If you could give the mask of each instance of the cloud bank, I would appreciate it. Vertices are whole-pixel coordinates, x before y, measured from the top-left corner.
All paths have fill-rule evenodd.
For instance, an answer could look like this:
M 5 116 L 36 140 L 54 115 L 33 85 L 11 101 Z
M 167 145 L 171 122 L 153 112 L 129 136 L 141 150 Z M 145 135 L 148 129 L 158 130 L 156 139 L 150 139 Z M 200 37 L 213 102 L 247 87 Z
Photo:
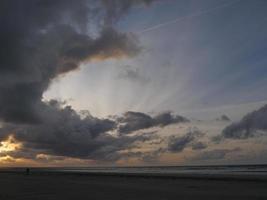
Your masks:
M 182 136 L 172 136 L 169 138 L 168 145 L 168 151 L 174 153 L 181 152 L 187 147 L 191 147 L 195 150 L 204 149 L 207 147 L 204 143 L 197 141 L 197 140 L 205 135 L 205 134 L 201 132 L 198 130 L 192 130 Z
M 119 118 L 118 122 L 123 124 L 119 126 L 119 132 L 122 134 L 127 134 L 138 130 L 145 129 L 158 126 L 162 127 L 173 124 L 189 122 L 189 120 L 184 117 L 177 115 L 176 116 L 171 114 L 170 112 L 166 112 L 155 116 L 156 117 L 152 117 L 144 113 L 138 112 L 134 112 L 130 111 L 125 113 L 123 117 Z
M 228 126 L 223 130 L 221 135 L 215 138 L 215 140 L 219 140 L 224 138 L 235 139 L 245 139 L 249 138 L 254 137 L 256 136 L 258 131 L 262 131 L 263 133 L 267 133 L 267 105 L 264 106 L 258 110 L 252 112 L 244 116 L 239 122 L 233 123 Z

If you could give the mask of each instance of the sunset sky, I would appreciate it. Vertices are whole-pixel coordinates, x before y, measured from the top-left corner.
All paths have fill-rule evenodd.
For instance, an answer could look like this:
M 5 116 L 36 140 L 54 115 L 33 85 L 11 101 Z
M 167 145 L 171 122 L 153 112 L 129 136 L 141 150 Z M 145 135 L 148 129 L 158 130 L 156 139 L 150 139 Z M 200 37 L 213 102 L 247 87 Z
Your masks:
M 0 42 L 0 166 L 80 166 L 125 165 L 129 166 L 144 165 L 198 165 L 221 164 L 267 164 L 267 1 L 262 0 L 28 0 L 1 0 L 0 5 L 0 17 L 1 23 Z

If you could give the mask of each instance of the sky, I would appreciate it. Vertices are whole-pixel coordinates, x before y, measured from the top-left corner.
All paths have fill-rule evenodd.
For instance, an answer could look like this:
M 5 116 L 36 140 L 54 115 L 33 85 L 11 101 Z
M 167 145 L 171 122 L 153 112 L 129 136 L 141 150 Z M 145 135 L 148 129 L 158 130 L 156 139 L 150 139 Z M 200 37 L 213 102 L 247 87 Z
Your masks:
M 267 164 L 267 77 L 267 25 L 267 2 L 263 0 L 91 0 L 30 0 L 26 1 L 12 0 L 2 0 L 0 4 L 1 27 L 0 36 L 0 136 L 0 166 L 94 166 L 181 165 L 246 164 Z

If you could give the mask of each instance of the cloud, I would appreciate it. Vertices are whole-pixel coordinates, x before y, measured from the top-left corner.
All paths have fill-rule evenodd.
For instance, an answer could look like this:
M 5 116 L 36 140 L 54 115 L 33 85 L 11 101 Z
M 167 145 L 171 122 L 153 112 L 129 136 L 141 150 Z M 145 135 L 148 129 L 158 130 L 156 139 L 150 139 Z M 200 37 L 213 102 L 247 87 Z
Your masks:
M 200 143 L 193 143 L 197 141 L 197 139 L 204 136 L 204 133 L 203 133 L 198 130 L 194 130 L 190 131 L 182 136 L 171 136 L 169 137 L 168 146 L 168 151 L 174 153 L 181 152 L 187 147 L 191 146 L 194 150 L 197 149 L 201 149 L 206 148 L 204 145 L 200 146 Z
M 138 82 L 144 84 L 148 83 L 150 81 L 149 78 L 145 77 L 140 71 L 138 68 L 134 68 L 130 66 L 124 66 L 118 76 L 119 79 L 128 80 L 132 81 L 133 82 Z
M 45 105 L 42 101 L 42 96 L 44 92 L 49 86 L 52 80 L 60 75 L 77 69 L 82 62 L 86 62 L 105 59 L 136 55 L 140 49 L 137 39 L 133 34 L 125 33 L 119 33 L 110 23 L 109 26 L 98 25 L 99 30 L 96 36 L 90 36 L 90 30 L 91 26 L 95 26 L 106 18 L 114 10 L 125 13 L 133 5 L 139 3 L 147 3 L 147 1 L 116 1 L 111 7 L 106 5 L 108 1 L 81 0 L 77 2 L 72 0 L 68 0 L 64 1 L 60 0 L 31 0 L 23 2 L 17 0 L 9 1 L 5 0 L 0 3 L 1 30 L 0 37 L 1 46 L 0 49 L 0 75 L 1 79 L 0 88 L 0 118 L 4 121 L 18 123 L 39 123 L 43 119 L 39 112 Z M 92 12 L 93 8 L 99 12 Z
M 12 152 L 12 157 L 26 157 L 35 158 L 39 153 L 56 156 L 66 156 L 78 158 L 106 160 L 116 160 L 119 156 L 118 152 L 132 145 L 136 142 L 147 140 L 150 136 L 146 135 L 129 137 L 125 136 L 116 137 L 107 133 L 116 128 L 116 122 L 109 119 L 100 119 L 89 115 L 82 117 L 69 106 L 63 106 L 60 102 L 53 100 L 46 102 L 42 101 L 43 94 L 48 88 L 54 79 L 62 75 L 77 69 L 81 63 L 103 60 L 103 59 L 127 57 L 136 55 L 140 50 L 137 37 L 130 33 L 120 33 L 114 26 L 117 20 L 124 15 L 133 6 L 139 4 L 147 4 L 151 1 L 143 0 L 118 0 L 114 1 L 104 0 L 29 0 L 25 1 L 15 0 L 2 0 L 0 4 L 1 29 L 0 34 L 0 119 L 3 124 L 0 130 L 0 140 L 6 140 L 11 134 L 19 142 L 23 144 L 20 150 Z
M 194 157 L 193 160 L 215 160 L 224 159 L 227 155 L 227 154 L 240 151 L 242 149 L 238 148 L 233 148 L 235 149 L 217 149 L 203 152 Z
M 119 127 L 119 133 L 123 134 L 127 134 L 138 130 L 145 129 L 158 126 L 162 127 L 173 124 L 178 123 L 182 123 L 189 122 L 189 120 L 184 117 L 178 115 L 176 116 L 172 115 L 170 112 L 166 112 L 158 115 L 154 117 L 152 117 L 144 113 L 138 112 L 134 112 L 130 111 L 128 112 L 127 112 L 120 118 L 118 120 L 119 123 L 123 123 Z
M 164 148 L 160 148 L 153 151 L 149 152 L 147 152 L 141 156 L 141 160 L 145 162 L 146 163 L 157 163 L 159 158 L 162 154 L 166 152 Z
M 224 121 L 227 122 L 232 120 L 226 115 L 221 115 L 220 117 L 215 120 L 220 121 Z
M 122 156 L 123 159 L 136 158 L 141 161 L 146 163 L 153 164 L 158 162 L 161 155 L 166 152 L 166 149 L 164 148 L 161 148 L 157 149 L 153 149 L 155 150 L 145 152 L 141 151 L 134 151 L 123 153 Z
M 4 138 L 12 135 L 16 141 L 22 143 L 22 148 L 17 151 L 9 152 L 6 154 L 15 158 L 19 157 L 28 158 L 35 158 L 39 153 L 50 155 L 87 159 L 106 160 L 115 160 L 120 158 L 119 151 L 129 148 L 137 142 L 144 142 L 151 139 L 153 134 L 144 134 L 130 137 L 126 136 L 114 137 L 106 132 L 116 129 L 116 123 L 108 119 L 99 119 L 89 115 L 82 118 L 69 106 L 61 107 L 59 103 L 53 100 L 50 104 L 49 109 L 44 111 L 49 118 L 44 122 L 39 124 L 19 125 L 10 124 L 0 129 L 0 135 Z
M 220 140 L 224 138 L 235 139 L 245 139 L 249 138 L 254 137 L 258 134 L 256 134 L 257 131 L 261 131 L 266 132 L 267 130 L 267 105 L 266 105 L 261 108 L 244 116 L 241 121 L 237 122 L 238 123 L 233 123 L 225 128 L 222 132 L 222 134 L 214 138 L 214 140 Z
M 207 148 L 207 144 L 206 144 L 202 142 L 197 142 L 192 144 L 192 149 L 195 150 L 199 150 Z

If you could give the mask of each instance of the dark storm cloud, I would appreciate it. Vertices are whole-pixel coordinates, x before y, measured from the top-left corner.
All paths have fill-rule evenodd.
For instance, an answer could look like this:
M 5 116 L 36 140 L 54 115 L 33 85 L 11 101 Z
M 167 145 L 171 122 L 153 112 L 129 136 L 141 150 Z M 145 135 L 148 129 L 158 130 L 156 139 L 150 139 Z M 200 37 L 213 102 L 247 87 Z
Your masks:
M 257 135 L 256 133 L 257 131 L 261 131 L 266 132 L 267 130 L 267 105 L 266 105 L 261 108 L 244 116 L 241 121 L 232 124 L 228 126 L 223 130 L 221 135 L 216 137 L 215 140 L 220 140 L 224 138 L 237 139 L 245 139 L 253 137 Z
M 240 148 L 235 148 L 233 149 L 217 149 L 203 152 L 194 157 L 193 160 L 216 160 L 223 159 L 230 153 L 237 152 L 241 150 Z
M 113 130 L 116 126 L 115 122 L 108 119 L 99 119 L 88 115 L 81 118 L 69 105 L 61 108 L 58 102 L 49 102 L 50 106 L 43 111 L 45 115 L 49 116 L 45 122 L 39 124 L 29 125 L 7 125 L 1 129 L 0 135 L 12 135 L 16 141 L 23 143 L 23 149 L 19 151 L 11 152 L 8 154 L 14 157 L 19 157 L 23 156 L 25 158 L 29 157 L 33 158 L 40 152 L 50 155 L 89 159 L 110 160 L 117 160 L 120 156 L 118 151 L 128 148 L 136 142 L 144 142 L 152 137 L 151 134 L 143 134 L 138 136 L 126 137 L 128 136 L 115 137 L 105 132 Z
M 103 20 L 111 10 L 122 7 L 126 3 L 128 8 L 135 3 L 140 3 L 143 1 L 119 1 L 114 4 L 112 8 L 108 6 L 98 5 L 101 1 L 87 0 L 76 1 L 72 0 L 30 0 L 26 1 L 12 0 L 4 0 L 0 2 L 0 11 L 1 25 L 0 40 L 1 44 L 0 51 L 0 75 L 1 79 L 0 88 L 0 118 L 5 121 L 35 123 L 42 120 L 39 114 L 40 106 L 44 106 L 41 101 L 43 92 L 47 89 L 52 80 L 61 74 L 77 69 L 80 63 L 92 60 L 106 59 L 109 58 L 135 55 L 139 50 L 135 37 L 131 34 L 119 33 L 111 26 L 101 26 L 97 37 L 91 37 L 88 31 L 83 31 L 91 28 L 90 25 L 99 23 L 88 19 L 94 19 L 94 15 Z M 100 12 L 92 12 L 92 7 L 98 9 Z M 114 1 L 103 1 L 106 4 Z
M 137 39 L 134 35 L 126 33 L 120 33 L 113 26 L 115 22 L 129 10 L 131 6 L 141 3 L 147 3 L 151 1 L 131 0 L 116 1 L 106 0 L 29 0 L 25 1 L 17 0 L 1 0 L 0 5 L 0 80 L 0 120 L 4 123 L 0 129 L 0 140 L 7 139 L 9 135 L 13 135 L 15 139 L 23 144 L 22 152 L 15 151 L 17 156 L 32 157 L 41 152 L 53 155 L 105 160 L 114 160 L 118 158 L 117 152 L 138 141 L 145 141 L 149 135 L 126 137 L 127 136 L 114 137 L 107 133 L 116 127 L 116 123 L 108 119 L 99 119 L 89 115 L 82 117 L 75 112 L 70 106 L 63 107 L 60 103 L 54 100 L 47 102 L 42 102 L 42 96 L 54 79 L 61 75 L 77 69 L 81 63 L 90 61 L 136 55 L 140 50 Z
M 123 124 L 119 126 L 119 132 L 123 134 L 127 134 L 138 130 L 149 128 L 157 126 L 163 127 L 171 124 L 189 122 L 189 120 L 184 117 L 178 115 L 176 116 L 173 115 L 169 112 L 163 113 L 153 117 L 144 113 L 138 112 L 132 112 L 130 111 L 125 113 L 123 117 L 119 118 L 118 121 Z
M 169 137 L 168 146 L 168 151 L 171 152 L 182 152 L 185 148 L 190 146 L 194 149 L 196 149 L 196 147 L 201 147 L 196 143 L 197 141 L 197 139 L 205 135 L 204 134 L 198 130 L 194 130 L 190 131 L 182 136 L 171 136 Z M 202 149 L 207 147 L 203 146 L 202 147 Z

